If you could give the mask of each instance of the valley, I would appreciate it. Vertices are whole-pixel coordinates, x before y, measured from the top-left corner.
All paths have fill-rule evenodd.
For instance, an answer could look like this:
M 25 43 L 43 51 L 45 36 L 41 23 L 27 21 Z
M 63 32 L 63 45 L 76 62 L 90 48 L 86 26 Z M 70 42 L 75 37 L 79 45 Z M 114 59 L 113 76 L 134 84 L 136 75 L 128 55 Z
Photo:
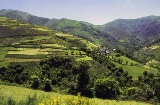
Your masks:
M 11 10 L 0 10 L 0 94 L 1 92 L 0 99 L 3 103 L 12 102 L 18 105 L 20 101 L 24 101 L 29 98 L 32 92 L 37 94 L 39 99 L 36 104 L 43 104 L 42 100 L 47 97 L 51 98 L 56 97 L 57 93 L 61 98 L 68 97 L 67 100 L 71 100 L 70 97 L 80 98 L 81 101 L 87 102 L 91 105 L 96 101 L 96 105 L 103 104 L 118 104 L 126 105 L 131 104 L 154 104 L 159 102 L 160 98 L 159 84 L 160 76 L 160 58 L 159 25 L 160 27 L 159 21 L 160 17 L 153 16 L 145 17 L 133 20 L 134 19 L 128 20 L 123 19 L 118 20 L 98 26 L 85 22 L 68 19 L 50 19 L 34 16 L 21 11 Z M 21 97 L 17 95 L 22 94 L 16 90 L 20 90 L 24 95 L 21 100 L 17 100 Z M 31 101 L 36 102 L 36 98 Z M 77 96 L 80 92 L 81 96 Z M 11 92 L 14 91 L 15 95 Z M 5 93 L 5 89 L 8 91 Z M 42 97 L 39 95 L 45 95 Z M 8 98 L 5 100 L 2 98 Z M 105 99 L 111 99 L 109 100 L 103 100 Z M 118 102 L 115 100 L 121 100 Z M 69 96 L 74 95 L 76 96 Z M 141 101 L 139 102 L 134 101 Z

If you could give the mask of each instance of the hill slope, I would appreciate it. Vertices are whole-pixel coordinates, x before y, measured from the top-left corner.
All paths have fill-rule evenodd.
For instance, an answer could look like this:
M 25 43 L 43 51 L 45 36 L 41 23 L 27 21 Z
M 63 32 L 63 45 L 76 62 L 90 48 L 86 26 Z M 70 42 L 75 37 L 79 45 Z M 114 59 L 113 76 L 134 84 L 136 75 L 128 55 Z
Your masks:
M 123 43 L 124 46 L 128 47 L 128 49 L 130 53 L 135 52 L 135 50 L 140 49 L 146 46 L 148 42 L 151 42 L 155 40 L 159 39 L 160 33 L 160 17 L 158 16 L 149 16 L 145 17 L 136 19 L 118 19 L 111 22 L 105 24 L 101 26 L 96 26 L 99 30 L 108 34 L 119 41 Z
M 3 16 L 14 19 L 25 22 L 31 23 L 32 24 L 43 25 L 50 20 L 47 18 L 45 18 L 34 16 L 25 12 L 20 11 L 16 10 L 10 10 L 2 9 L 4 10 L 0 10 L 0 16 Z
M 100 31 L 95 28 L 92 24 L 85 22 L 80 22 L 75 20 L 65 19 L 48 19 L 34 16 L 27 13 L 21 11 L 11 10 L 1 10 L 0 12 L 0 16 L 5 16 L 10 18 L 19 20 L 20 21 L 28 22 L 32 24 L 43 25 L 52 29 L 61 31 L 62 32 L 72 34 L 86 39 L 90 41 L 98 44 L 102 44 L 106 45 L 111 48 L 116 48 L 120 49 L 124 51 L 125 47 L 120 43 L 116 40 L 107 34 Z
M 40 102 L 45 101 L 44 97 L 47 97 L 47 99 L 49 98 L 53 99 L 57 99 L 57 96 L 62 99 L 64 99 L 68 97 L 68 99 L 72 98 L 72 102 L 74 98 L 77 98 L 77 96 L 65 95 L 58 94 L 56 93 L 51 92 L 53 93 L 51 93 L 35 90 L 28 89 L 26 88 L 11 86 L 0 85 L 0 90 L 1 96 L 0 98 L 6 98 L 1 103 L 4 101 L 5 101 L 9 98 L 11 98 L 17 102 L 24 101 L 30 96 L 31 97 L 32 97 L 36 94 L 38 99 L 38 103 L 42 103 Z M 129 105 L 127 104 L 132 105 L 151 105 L 147 103 L 146 103 L 131 101 L 118 101 L 118 102 L 114 100 L 103 100 L 95 98 L 96 99 L 90 99 L 89 98 L 90 102 L 94 102 L 94 104 L 99 105 L 106 105 L 104 104 L 111 105 Z M 23 96 L 22 98 L 22 94 L 23 92 Z

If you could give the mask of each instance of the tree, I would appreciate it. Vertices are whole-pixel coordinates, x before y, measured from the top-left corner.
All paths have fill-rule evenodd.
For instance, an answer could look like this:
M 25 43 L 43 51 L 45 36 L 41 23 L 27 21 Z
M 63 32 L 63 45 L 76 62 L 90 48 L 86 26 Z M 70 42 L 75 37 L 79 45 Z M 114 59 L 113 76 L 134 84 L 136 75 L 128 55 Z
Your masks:
M 148 74 L 147 70 L 146 72 L 145 70 L 143 73 L 144 76 L 147 76 Z
M 86 94 L 85 93 L 87 89 L 87 85 L 89 84 L 89 79 L 90 81 L 89 77 L 88 70 L 90 67 L 90 66 L 89 62 L 85 61 L 81 61 L 79 67 L 80 65 L 80 68 L 78 76 L 77 92 L 81 92 L 82 95 L 88 95 Z
M 104 78 L 102 79 L 97 79 L 94 83 L 94 89 L 96 97 L 100 98 L 104 98 L 104 99 L 106 98 L 111 99 L 109 98 L 114 98 L 115 96 L 115 84 L 116 86 L 118 83 L 117 81 L 116 84 L 115 83 L 114 79 L 112 78 Z M 116 90 L 117 95 L 119 95 L 120 94 L 119 89 L 117 86 Z
M 126 66 L 128 63 L 128 61 L 126 61 Z
M 40 85 L 40 80 L 38 76 L 35 75 L 34 74 L 31 78 L 33 82 L 31 86 L 32 89 L 38 89 Z
M 44 91 L 48 92 L 52 91 L 51 82 L 49 79 L 47 79 L 45 84 Z

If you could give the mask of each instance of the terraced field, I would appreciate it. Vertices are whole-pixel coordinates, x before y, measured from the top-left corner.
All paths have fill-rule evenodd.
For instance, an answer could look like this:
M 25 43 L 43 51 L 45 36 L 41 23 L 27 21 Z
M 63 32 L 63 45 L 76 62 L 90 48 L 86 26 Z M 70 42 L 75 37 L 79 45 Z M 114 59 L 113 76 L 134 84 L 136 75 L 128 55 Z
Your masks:
M 27 62 L 34 61 L 36 62 L 49 57 L 54 56 L 73 56 L 78 60 L 93 60 L 87 56 L 85 52 L 80 50 L 77 46 L 80 46 L 75 44 L 71 45 L 71 43 L 56 37 L 57 35 L 69 38 L 69 41 L 77 39 L 83 40 L 81 41 L 87 46 L 91 48 L 96 47 L 96 45 L 95 45 L 90 42 L 86 41 L 83 39 L 75 36 L 74 39 L 72 35 L 67 34 L 57 33 L 56 35 L 44 36 L 35 36 L 23 38 L 23 37 L 19 40 L 13 43 L 11 47 L 5 47 L 2 45 L 0 52 L 1 53 L 0 57 L 0 61 L 3 62 Z M 79 58 L 81 59 L 78 59 Z

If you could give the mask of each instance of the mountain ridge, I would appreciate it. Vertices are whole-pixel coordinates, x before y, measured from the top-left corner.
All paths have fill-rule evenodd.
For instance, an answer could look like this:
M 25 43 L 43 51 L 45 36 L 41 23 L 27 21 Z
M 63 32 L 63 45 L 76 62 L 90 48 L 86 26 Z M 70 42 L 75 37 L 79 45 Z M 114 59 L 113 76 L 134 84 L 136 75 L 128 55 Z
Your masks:
M 41 17 L 37 17 L 21 11 L 13 10 L 2 10 L 1 9 L 0 14 L 1 15 L 15 19 L 19 20 L 23 20 L 30 23 L 45 26 L 52 29 L 60 31 L 64 33 L 72 34 L 77 36 L 82 37 L 92 42 L 100 44 L 107 46 L 109 46 L 112 48 L 116 48 L 121 50 L 124 52 L 131 53 L 138 49 L 142 46 L 145 47 L 147 42 L 159 38 L 160 34 L 160 16 L 153 16 L 153 15 L 135 19 L 117 19 L 111 22 L 107 23 L 103 25 L 94 25 L 90 23 L 86 22 L 69 19 L 64 18 L 60 19 L 54 19 L 56 18 L 50 19 Z M 27 16 L 26 15 L 33 18 L 33 22 L 32 19 L 25 19 L 23 18 Z M 8 12 L 3 12 L 5 11 L 10 11 Z M 16 14 L 16 15 L 13 14 L 17 13 Z M 22 14 L 22 15 L 19 14 L 23 13 Z M 19 15 L 21 16 L 16 16 Z
M 5 16 L 9 18 L 15 19 L 21 21 L 30 23 L 39 25 L 43 25 L 47 22 L 50 20 L 48 18 L 44 18 L 32 15 L 26 12 L 18 11 L 19 10 L 14 10 L 8 9 L 10 10 L 5 9 L 1 9 L 3 10 L 0 10 L 0 16 Z

